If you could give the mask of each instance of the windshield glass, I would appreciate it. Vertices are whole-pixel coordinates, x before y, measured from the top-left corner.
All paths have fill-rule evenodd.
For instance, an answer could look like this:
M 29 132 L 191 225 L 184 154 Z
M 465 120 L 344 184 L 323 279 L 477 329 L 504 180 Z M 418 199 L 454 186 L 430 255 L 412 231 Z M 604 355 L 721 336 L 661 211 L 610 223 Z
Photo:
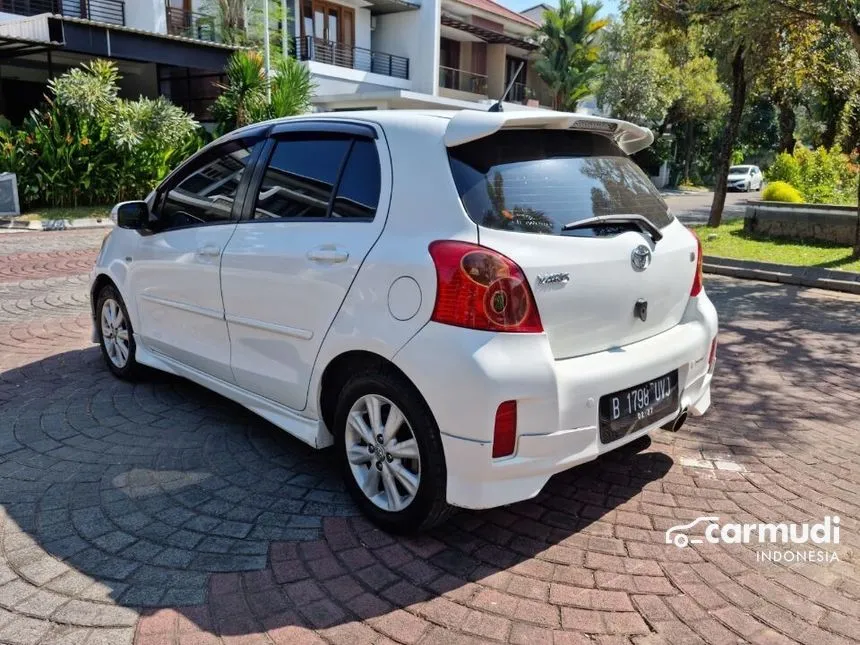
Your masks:
M 748 174 L 751 168 L 750 166 L 732 166 L 729 170 L 729 174 L 739 174 L 743 175 Z
M 660 195 L 643 171 L 610 140 L 601 135 L 588 132 L 548 130 L 503 130 L 491 136 L 449 149 L 450 164 L 457 189 L 467 213 L 479 225 L 497 229 L 546 234 L 589 235 L 589 230 L 561 232 L 564 225 L 598 216 L 637 214 L 643 216 L 661 229 L 674 219 Z

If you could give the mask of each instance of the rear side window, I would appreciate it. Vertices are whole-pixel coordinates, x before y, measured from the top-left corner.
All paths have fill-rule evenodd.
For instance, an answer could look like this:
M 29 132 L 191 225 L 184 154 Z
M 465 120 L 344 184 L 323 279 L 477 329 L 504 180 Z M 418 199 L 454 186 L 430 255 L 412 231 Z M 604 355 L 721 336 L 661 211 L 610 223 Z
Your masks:
M 263 219 L 325 218 L 335 185 L 344 160 L 353 142 L 347 138 L 329 138 L 311 137 L 303 139 L 291 139 L 278 141 L 274 150 L 259 191 L 253 218 Z
M 373 218 L 378 205 L 381 181 L 379 160 L 375 145 L 371 140 L 357 139 L 354 143 L 340 181 L 332 212 L 332 217 L 349 218 Z
M 372 219 L 375 215 L 380 193 L 380 164 L 375 144 L 370 140 L 341 135 L 309 134 L 278 141 L 273 152 L 260 187 L 253 216 L 254 220 L 313 219 L 337 218 L 342 219 Z
M 588 132 L 548 130 L 503 130 L 491 136 L 449 149 L 450 166 L 457 189 L 468 215 L 478 224 L 489 228 L 542 234 L 571 235 L 597 235 L 597 230 L 589 229 L 562 232 L 563 225 L 598 216 L 639 214 L 661 228 L 671 222 L 673 218 L 659 193 L 641 169 L 610 140 L 601 135 Z M 599 234 L 612 234 L 604 229 Z

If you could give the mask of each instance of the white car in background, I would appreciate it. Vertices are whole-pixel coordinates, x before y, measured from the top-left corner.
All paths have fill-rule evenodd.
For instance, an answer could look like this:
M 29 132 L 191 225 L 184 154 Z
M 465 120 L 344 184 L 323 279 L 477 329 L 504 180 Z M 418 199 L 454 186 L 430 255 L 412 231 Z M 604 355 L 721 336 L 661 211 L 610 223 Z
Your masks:
M 730 167 L 727 181 L 727 185 L 730 190 L 736 190 L 745 192 L 762 190 L 763 182 L 763 174 L 758 166 L 750 165 L 739 165 Z
M 120 378 L 137 377 L 141 364 L 180 375 L 236 401 L 314 447 L 334 446 L 349 491 L 370 519 L 393 531 L 416 531 L 442 521 L 450 507 L 487 508 L 535 497 L 553 474 L 599 456 L 666 424 L 674 426 L 709 409 L 718 317 L 702 286 L 702 249 L 696 237 L 672 216 L 656 189 L 627 155 L 651 144 L 651 132 L 629 123 L 582 115 L 533 111 L 512 113 L 373 111 L 312 115 L 253 125 L 216 140 L 172 173 L 146 201 L 122 203 L 113 210 L 118 226 L 105 240 L 92 275 L 93 330 L 109 369 Z

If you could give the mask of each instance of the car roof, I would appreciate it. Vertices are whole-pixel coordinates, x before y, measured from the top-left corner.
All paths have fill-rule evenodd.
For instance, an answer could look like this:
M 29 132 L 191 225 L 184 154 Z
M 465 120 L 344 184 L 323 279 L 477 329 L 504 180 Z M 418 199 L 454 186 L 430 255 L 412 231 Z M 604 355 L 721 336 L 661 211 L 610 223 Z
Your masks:
M 502 129 L 525 128 L 553 129 L 560 130 L 570 129 L 593 131 L 613 139 L 625 153 L 632 154 L 650 145 L 653 141 L 653 133 L 646 128 L 624 121 L 586 114 L 559 112 L 548 110 L 518 110 L 502 112 L 492 112 L 476 110 L 357 110 L 359 111 L 325 112 L 277 119 L 261 124 L 255 124 L 231 133 L 240 136 L 261 127 L 296 121 L 318 120 L 331 121 L 361 121 L 377 124 L 385 130 L 402 128 L 415 129 L 427 129 L 442 134 L 446 146 L 450 147 L 488 136 Z

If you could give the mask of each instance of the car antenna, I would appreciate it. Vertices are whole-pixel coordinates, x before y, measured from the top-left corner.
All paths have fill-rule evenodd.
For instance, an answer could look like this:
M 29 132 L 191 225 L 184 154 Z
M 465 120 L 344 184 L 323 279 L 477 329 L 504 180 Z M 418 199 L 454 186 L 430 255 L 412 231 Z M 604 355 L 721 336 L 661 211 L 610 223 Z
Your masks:
M 513 85 L 516 81 L 525 64 L 525 63 L 521 61 L 516 71 L 501 97 L 498 100 L 498 101 L 489 108 L 488 112 L 503 112 L 503 107 L 502 102 L 506 99 L 511 90 Z

